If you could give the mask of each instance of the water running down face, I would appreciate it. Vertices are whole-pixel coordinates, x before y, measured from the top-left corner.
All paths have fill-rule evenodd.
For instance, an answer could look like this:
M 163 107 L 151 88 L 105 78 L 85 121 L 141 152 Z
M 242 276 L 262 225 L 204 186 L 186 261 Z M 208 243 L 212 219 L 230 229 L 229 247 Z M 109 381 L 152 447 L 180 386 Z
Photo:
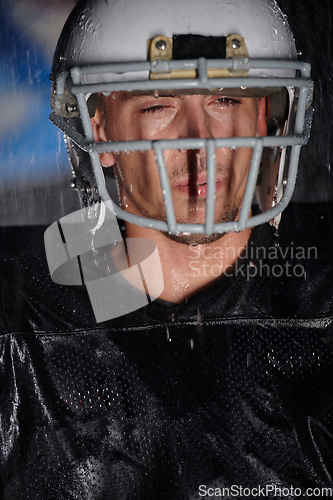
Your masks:
M 123 93 L 117 93 L 103 99 L 102 105 L 95 115 L 93 126 L 96 139 L 119 141 L 175 139 L 184 138 L 218 138 L 263 136 L 267 134 L 266 119 L 266 99 L 225 97 L 214 95 L 161 95 L 157 97 L 150 95 L 135 95 Z M 140 152 L 101 153 L 101 163 L 106 166 L 114 166 L 123 208 L 130 212 L 159 220 L 166 220 L 162 191 L 160 185 L 158 170 L 153 151 Z M 168 173 L 177 222 L 204 224 L 205 219 L 207 187 L 207 149 L 185 150 L 170 149 L 163 152 Z M 240 211 L 251 161 L 252 149 L 243 147 L 232 151 L 229 147 L 216 149 L 216 185 L 215 222 L 226 222 L 236 220 Z M 174 236 L 166 234 L 180 243 L 193 244 L 209 243 L 223 236 L 219 234 L 208 236 L 200 234 Z

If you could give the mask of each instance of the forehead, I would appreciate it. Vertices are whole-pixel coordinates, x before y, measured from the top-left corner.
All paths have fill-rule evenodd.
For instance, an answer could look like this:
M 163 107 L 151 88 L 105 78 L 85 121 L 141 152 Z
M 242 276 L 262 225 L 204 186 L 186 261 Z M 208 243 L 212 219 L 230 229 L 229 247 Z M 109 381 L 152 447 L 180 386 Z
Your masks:
M 154 97 L 155 98 L 180 98 L 185 96 L 185 94 L 177 94 L 169 91 L 163 91 L 159 92 L 152 92 L 142 93 L 122 92 L 118 92 L 110 96 L 112 99 L 116 98 L 122 102 L 125 102 L 131 100 L 136 101 L 134 100 Z
M 171 87 L 160 90 L 146 90 L 140 91 L 136 90 L 131 92 L 124 91 L 114 92 L 110 96 L 119 96 L 121 100 L 125 100 L 137 97 L 143 96 L 166 97 L 175 97 L 197 95 L 205 95 L 209 96 L 213 95 L 226 97 L 249 98 L 260 98 L 269 96 L 283 89 L 281 88 L 259 87 L 246 87 L 224 88 L 198 89 L 199 88 L 191 89 L 192 88 L 184 89 L 174 89 Z M 106 96 L 110 95 L 105 94 Z

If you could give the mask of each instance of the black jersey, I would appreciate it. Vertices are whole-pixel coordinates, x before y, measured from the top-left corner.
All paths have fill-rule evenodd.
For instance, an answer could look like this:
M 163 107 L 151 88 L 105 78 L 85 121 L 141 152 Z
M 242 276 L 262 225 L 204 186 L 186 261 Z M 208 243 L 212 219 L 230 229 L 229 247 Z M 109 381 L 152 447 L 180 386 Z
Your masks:
M 217 497 L 276 498 L 294 498 L 293 493 L 329 492 L 333 470 L 333 443 L 332 290 L 330 211 L 311 206 L 307 208 L 291 207 L 278 235 L 268 224 L 254 229 L 246 251 L 229 274 L 177 306 L 156 301 L 132 314 L 96 325 L 85 287 L 67 287 L 54 284 L 49 276 L 43 245 L 44 228 L 3 228 L 2 252 L 1 347 L 1 470 L 3 499 L 93 499 L 180 499 L 184 500 Z

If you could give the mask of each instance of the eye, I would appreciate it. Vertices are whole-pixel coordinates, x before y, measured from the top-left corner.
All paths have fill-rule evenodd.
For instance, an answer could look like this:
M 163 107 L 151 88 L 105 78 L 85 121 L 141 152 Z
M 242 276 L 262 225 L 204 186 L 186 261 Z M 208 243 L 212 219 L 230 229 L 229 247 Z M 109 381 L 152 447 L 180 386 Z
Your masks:
M 154 113 L 163 109 L 165 109 L 166 106 L 162 105 L 153 105 L 155 106 L 150 106 L 141 110 L 142 113 Z
M 217 103 L 223 106 L 223 107 L 232 106 L 237 105 L 235 104 L 240 104 L 240 102 L 238 99 L 227 97 L 220 97 L 216 99 L 215 99 L 214 103 Z

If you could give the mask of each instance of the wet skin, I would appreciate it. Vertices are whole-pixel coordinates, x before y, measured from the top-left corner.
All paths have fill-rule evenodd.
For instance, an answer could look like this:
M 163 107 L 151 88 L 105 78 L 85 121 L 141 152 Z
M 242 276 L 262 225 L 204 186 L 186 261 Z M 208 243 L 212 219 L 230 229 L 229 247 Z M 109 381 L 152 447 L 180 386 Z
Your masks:
M 126 141 L 145 139 L 149 140 L 191 138 L 246 137 L 266 135 L 265 99 L 232 98 L 210 95 L 150 96 L 144 95 L 138 96 L 122 93 L 117 93 L 104 99 L 104 105 L 96 115 L 95 136 L 98 140 Z M 165 215 L 163 198 L 153 151 L 129 153 L 122 152 L 117 154 L 105 153 L 101 155 L 102 164 L 106 166 L 114 165 L 123 207 L 129 211 L 139 215 L 165 220 Z M 176 218 L 178 222 L 203 223 L 205 218 L 207 186 L 206 159 L 206 148 L 196 150 L 166 150 L 164 156 L 169 176 Z M 216 150 L 216 191 L 215 222 L 233 220 L 237 217 L 243 196 L 251 160 L 252 149 L 248 148 L 239 148 L 235 150 L 220 148 Z
M 124 141 L 144 139 L 153 140 L 163 139 L 237 137 L 262 136 L 267 134 L 266 119 L 266 99 L 232 98 L 211 95 L 149 96 L 135 96 L 120 93 L 104 98 L 92 121 L 95 139 L 99 141 Z M 251 232 L 249 228 L 239 233 L 230 232 L 222 236 L 218 234 L 207 237 L 201 234 L 172 236 L 159 231 L 125 222 L 126 238 L 148 238 L 156 242 L 161 262 L 164 282 L 164 290 L 160 298 L 164 300 L 178 303 L 217 279 L 230 267 L 247 244 Z M 101 163 L 107 167 L 114 166 L 123 208 L 138 215 L 165 220 L 164 203 L 153 151 L 130 153 L 104 153 L 100 155 Z M 204 223 L 206 206 L 206 149 L 189 151 L 167 150 L 164 154 L 170 182 L 176 218 L 178 222 Z M 250 166 L 252 150 L 248 148 L 229 149 L 221 148 L 216 151 L 217 169 L 215 221 L 228 221 L 238 218 Z M 196 268 L 205 267 L 205 273 L 198 275 L 190 266 L 193 256 L 193 248 L 189 244 L 196 244 Z M 221 255 L 208 261 L 205 257 L 208 246 L 212 255 Z M 215 273 L 218 267 L 221 273 Z M 156 276 L 153 268 L 152 275 Z

